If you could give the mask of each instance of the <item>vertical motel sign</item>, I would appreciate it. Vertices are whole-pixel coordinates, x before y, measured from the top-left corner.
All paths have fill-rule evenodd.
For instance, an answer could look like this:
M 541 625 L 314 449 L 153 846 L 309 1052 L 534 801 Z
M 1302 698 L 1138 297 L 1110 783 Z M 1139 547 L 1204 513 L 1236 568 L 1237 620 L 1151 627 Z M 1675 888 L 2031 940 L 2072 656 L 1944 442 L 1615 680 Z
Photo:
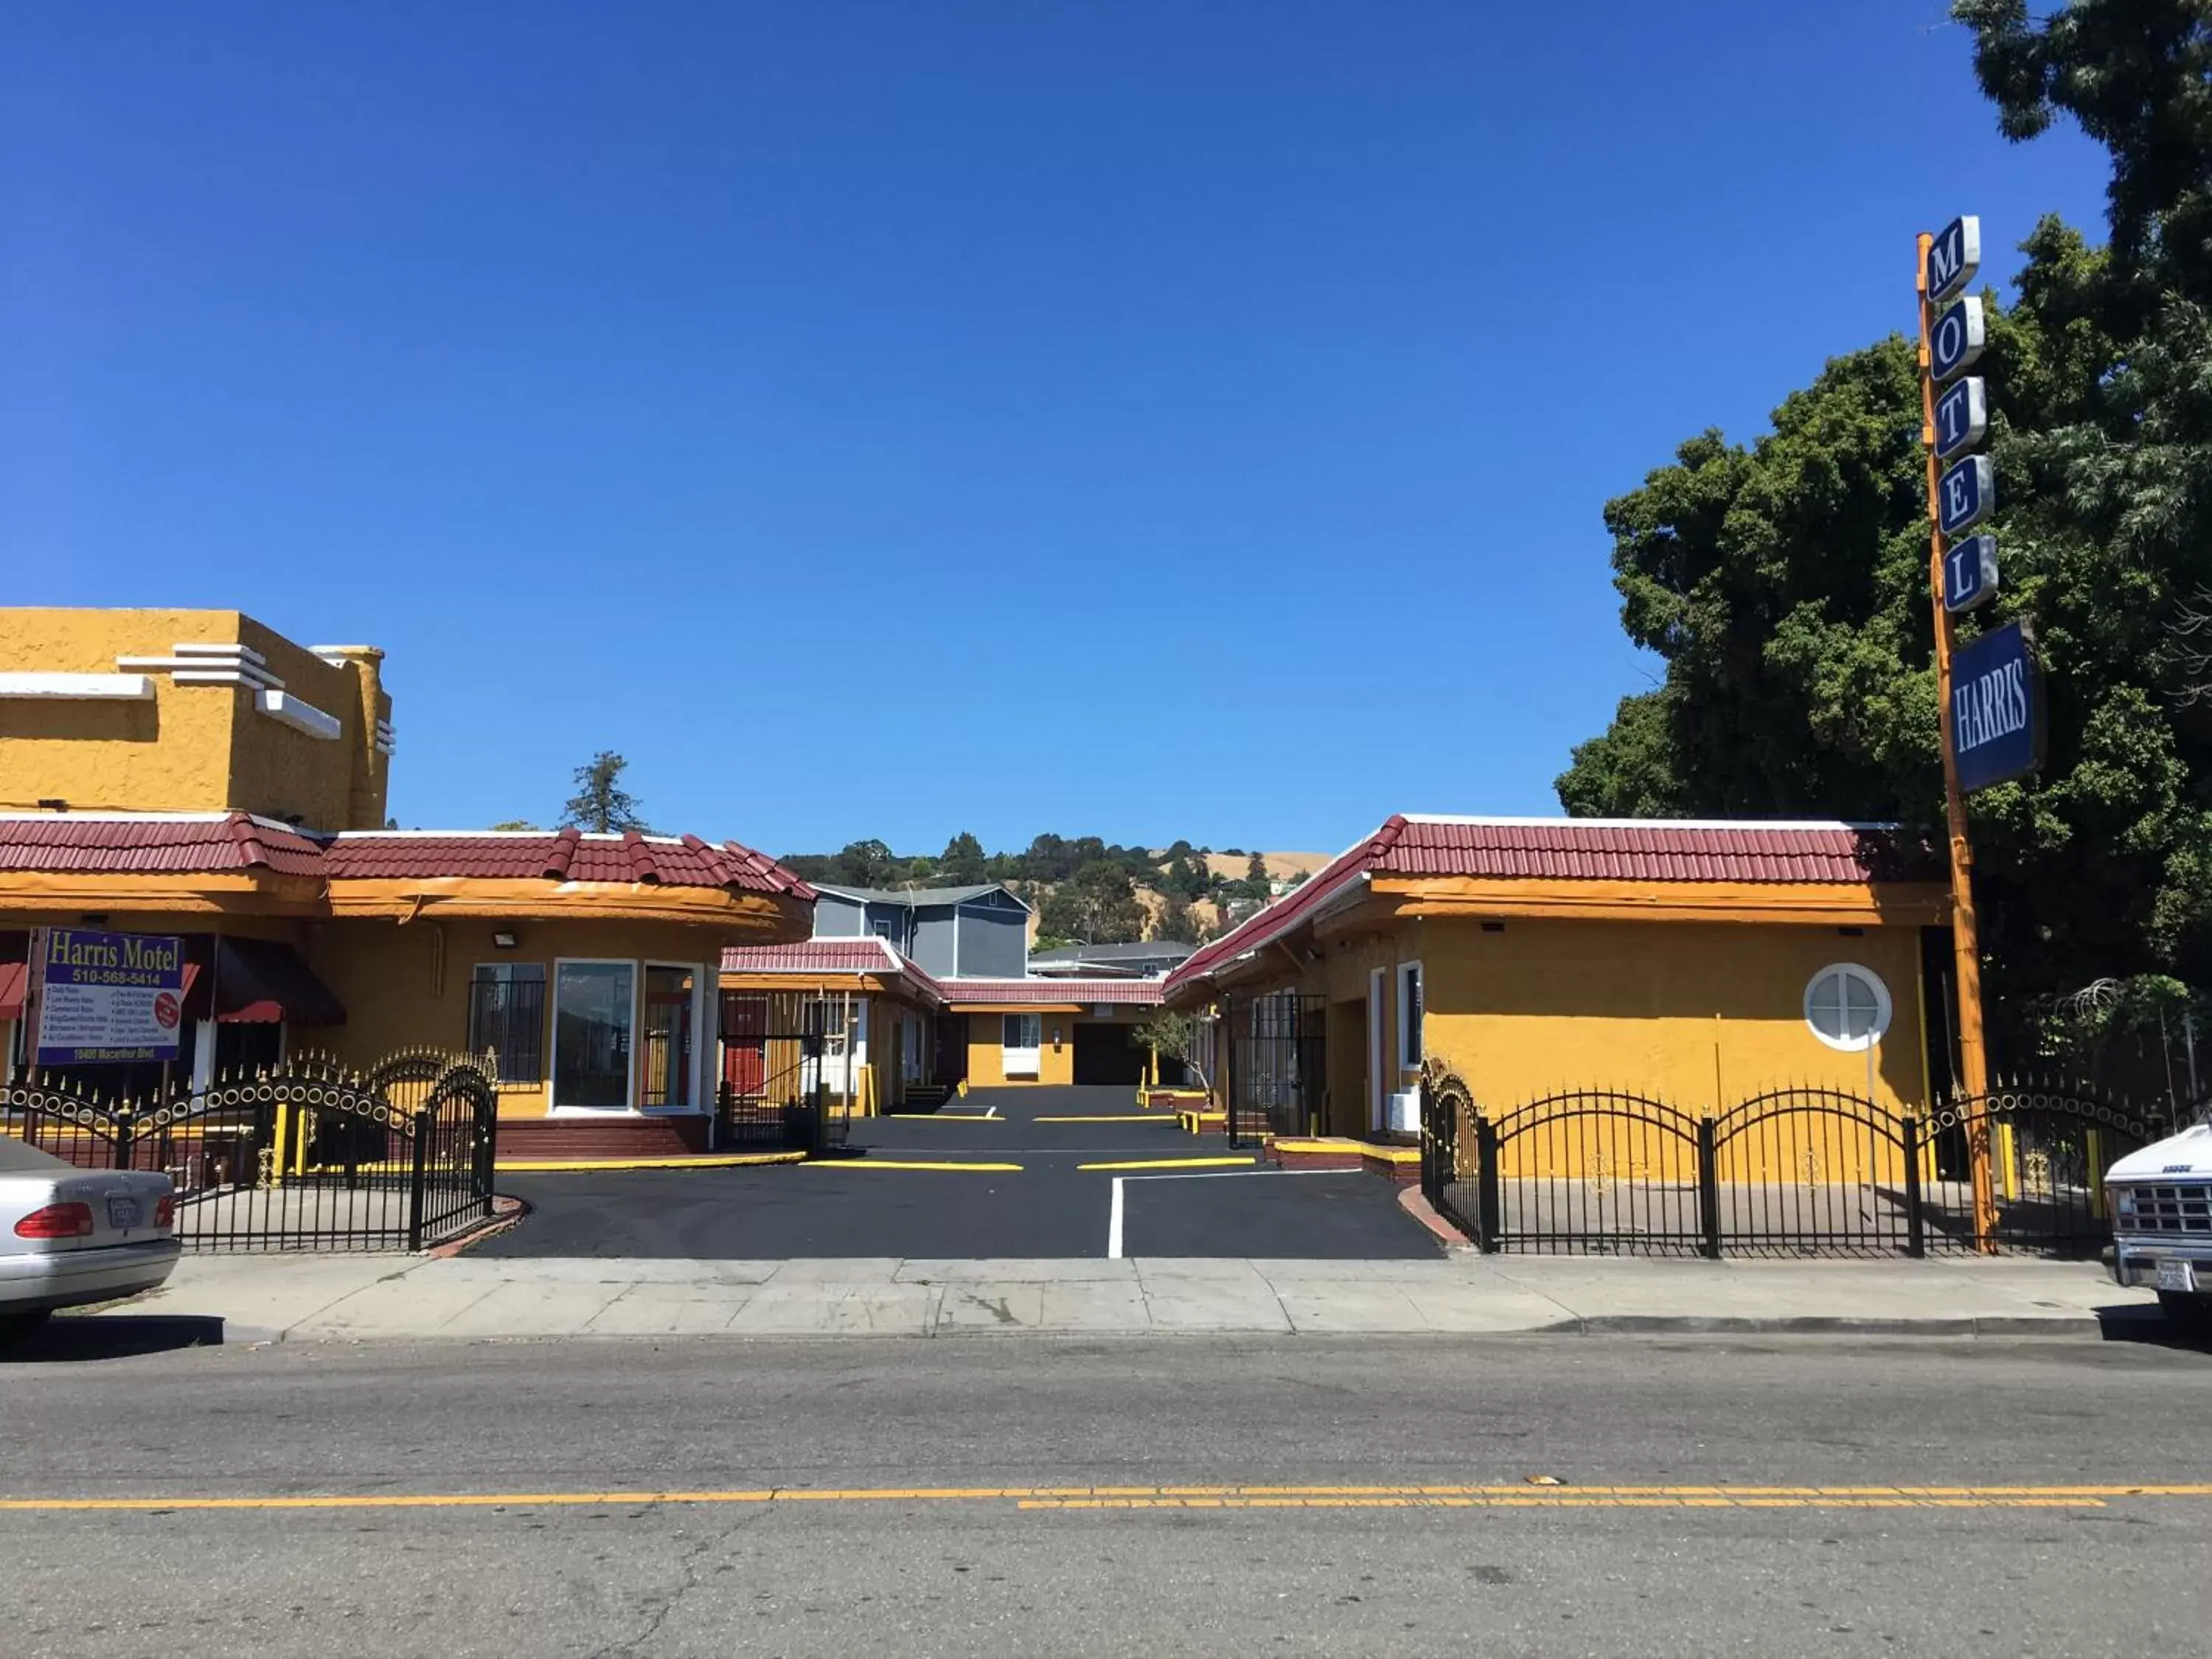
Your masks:
M 1971 373 L 1985 349 L 1985 320 L 1980 299 L 1965 292 L 1978 271 L 1981 258 L 1979 219 L 1964 215 L 1936 234 L 1917 238 L 1919 343 L 1930 536 L 1930 580 L 1946 803 L 1959 1029 L 1959 1085 L 1968 1097 L 1987 1097 L 1989 1074 L 1982 1016 L 1979 955 L 1965 794 L 2033 769 L 2039 757 L 2040 722 L 2027 629 L 2017 622 L 1954 652 L 1954 618 L 1994 598 L 1999 583 L 1994 538 L 1976 532 L 1996 508 L 1996 483 L 1991 459 L 1978 453 L 1989 425 L 1985 384 Z M 1986 1112 L 1970 1118 L 1968 1138 L 1975 1232 L 1982 1249 L 1993 1249 L 1997 1219 Z

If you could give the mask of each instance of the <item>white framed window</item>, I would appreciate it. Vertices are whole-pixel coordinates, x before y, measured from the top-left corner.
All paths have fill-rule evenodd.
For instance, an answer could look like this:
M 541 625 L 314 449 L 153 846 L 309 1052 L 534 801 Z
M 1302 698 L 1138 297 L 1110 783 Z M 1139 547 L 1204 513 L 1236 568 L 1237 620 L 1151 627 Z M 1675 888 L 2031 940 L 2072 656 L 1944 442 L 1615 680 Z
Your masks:
M 1398 1053 L 1401 1069 L 1416 1070 L 1423 1063 L 1425 1037 L 1422 964 L 1418 962 L 1400 963 L 1397 971 Z
M 1002 1017 L 1002 1070 L 1006 1076 L 1037 1077 L 1040 1071 L 1042 1037 L 1041 1015 L 1036 1013 L 1010 1013 Z
M 1847 1052 L 1862 1052 L 1881 1041 L 1893 1017 L 1890 993 L 1878 975 L 1857 963 L 1837 963 L 1823 968 L 1809 980 L 1803 995 L 1804 1017 L 1814 1035 L 1827 1047 Z
M 633 1059 L 638 975 L 635 961 L 560 958 L 555 964 L 554 1060 L 551 1104 L 554 1110 L 634 1110 L 636 1077 Z

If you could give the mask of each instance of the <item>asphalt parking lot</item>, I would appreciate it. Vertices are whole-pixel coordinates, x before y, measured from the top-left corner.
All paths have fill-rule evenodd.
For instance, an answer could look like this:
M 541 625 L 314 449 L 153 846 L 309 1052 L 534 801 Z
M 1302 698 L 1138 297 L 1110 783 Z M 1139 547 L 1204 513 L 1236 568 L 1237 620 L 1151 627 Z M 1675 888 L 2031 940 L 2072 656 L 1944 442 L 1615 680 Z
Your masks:
M 532 1206 L 523 1222 L 475 1248 L 485 1255 L 738 1260 L 804 1257 L 1062 1258 L 1119 1255 L 1419 1260 L 1438 1253 L 1434 1238 L 1401 1207 L 1391 1183 L 1367 1174 L 1283 1172 L 1259 1165 L 1253 1150 L 1231 1148 L 1221 1136 L 1186 1136 L 1170 1113 L 1139 1114 L 1127 1088 L 1037 1088 L 975 1091 L 929 1117 L 884 1117 L 854 1123 L 846 1158 L 780 1167 L 507 1176 L 500 1186 Z

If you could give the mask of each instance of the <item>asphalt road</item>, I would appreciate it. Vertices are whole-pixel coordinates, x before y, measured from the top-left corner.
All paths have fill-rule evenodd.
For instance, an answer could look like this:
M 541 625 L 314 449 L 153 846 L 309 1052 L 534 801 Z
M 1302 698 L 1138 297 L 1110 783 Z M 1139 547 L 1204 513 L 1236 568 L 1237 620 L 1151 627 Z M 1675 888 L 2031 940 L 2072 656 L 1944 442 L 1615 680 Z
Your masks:
M 2201 1430 L 2212 1356 L 2139 1345 L 1521 1339 L 1339 1340 L 636 1342 L 191 1350 L 96 1363 L 0 1367 L 0 1492 L 34 1507 L 0 1507 L 0 1646 L 13 1656 L 963 1653 L 2174 1654 L 2205 1651 L 2212 1449 Z M 278 1505 L 316 1495 L 369 1499 L 352 1507 Z M 2185 1494 L 2127 1495 L 2142 1481 L 2195 1486 Z M 153 1506 L 60 1509 L 57 1498 Z M 1929 1487 L 2015 1490 L 1943 1498 Z
M 1115 1182 L 1123 1182 L 1123 1255 L 1387 1259 L 1434 1257 L 1440 1247 L 1402 1208 L 1389 1182 L 1359 1173 L 1314 1176 L 1259 1169 L 1250 1150 L 1229 1147 L 1224 1137 L 1184 1135 L 1170 1113 L 1139 1114 L 1127 1088 L 1044 1088 L 977 1091 L 933 1116 L 865 1119 L 853 1125 L 848 1157 L 793 1167 L 501 1176 L 499 1187 L 532 1206 L 526 1221 L 476 1248 L 490 1255 L 767 1260 L 805 1256 L 941 1258 L 1099 1257 L 1109 1250 Z

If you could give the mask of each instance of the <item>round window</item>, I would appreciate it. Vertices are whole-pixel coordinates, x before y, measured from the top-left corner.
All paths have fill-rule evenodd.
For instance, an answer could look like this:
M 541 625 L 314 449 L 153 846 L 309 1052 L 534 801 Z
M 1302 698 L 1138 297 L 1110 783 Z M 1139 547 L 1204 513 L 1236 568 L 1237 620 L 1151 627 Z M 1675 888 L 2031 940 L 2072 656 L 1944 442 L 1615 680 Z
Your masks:
M 1888 1028 L 1892 1016 L 1891 996 L 1881 979 L 1869 969 L 1856 964 L 1838 963 L 1822 969 L 1809 982 L 1803 995 L 1805 1017 L 1814 1035 L 1826 1045 L 1842 1050 L 1859 1052 L 1879 1042 Z

